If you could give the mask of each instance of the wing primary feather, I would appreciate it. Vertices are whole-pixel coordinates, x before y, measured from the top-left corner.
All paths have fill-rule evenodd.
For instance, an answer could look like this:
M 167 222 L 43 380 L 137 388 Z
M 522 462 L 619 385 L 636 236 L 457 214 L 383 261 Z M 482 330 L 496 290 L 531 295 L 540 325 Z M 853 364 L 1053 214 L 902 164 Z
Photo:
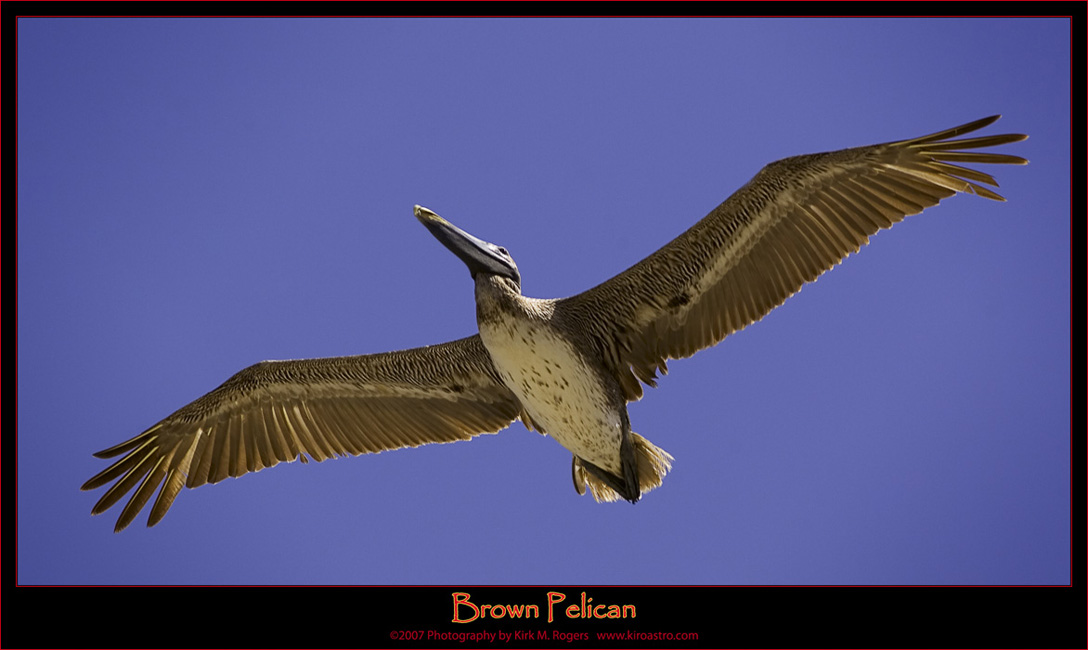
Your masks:
M 158 447 L 152 447 L 144 452 L 140 457 L 139 462 L 107 490 L 92 509 L 92 514 L 96 515 L 102 513 L 113 505 L 139 483 L 150 470 L 152 465 L 151 461 Z
M 193 438 L 179 461 L 170 469 L 149 514 L 148 526 L 154 526 L 163 518 L 183 486 L 185 481 L 185 474 L 192 460 L 197 440 Z M 174 451 L 176 455 L 180 449 Z
M 1000 135 L 986 136 L 941 142 L 927 141 L 923 143 L 912 143 L 909 148 L 917 151 L 919 155 L 933 155 L 937 157 L 942 157 L 941 152 L 972 148 L 982 148 L 1002 145 L 1025 140 L 1027 136 L 1020 134 L 1004 134 Z M 993 154 L 988 153 L 976 155 L 991 157 L 995 160 L 988 160 L 984 162 L 1002 162 L 1016 164 L 1026 164 L 1025 160 L 1019 157 L 1005 154 Z
M 165 476 L 166 472 L 164 465 L 168 463 L 170 454 L 159 457 L 151 467 L 138 488 L 122 511 L 115 526 L 114 532 L 119 532 L 127 527 L 133 520 L 149 499 Z
M 146 439 L 140 447 L 129 452 L 129 454 L 90 479 L 80 487 L 83 491 L 94 489 L 106 484 L 118 477 L 126 473 L 138 464 L 147 455 L 141 451 L 153 444 L 154 439 Z
M 197 442 L 186 480 L 186 486 L 191 488 L 206 484 L 210 481 L 211 457 L 214 446 L 212 441 L 214 428 L 199 427 L 192 435 L 197 436 Z
M 919 144 L 937 141 L 955 137 L 984 128 L 1000 119 L 1001 115 L 994 115 L 988 117 L 973 121 L 969 123 L 924 136 L 908 140 L 900 141 L 891 144 L 895 145 L 914 144 Z
M 925 183 L 944 188 L 949 192 L 948 197 L 957 192 L 969 191 L 970 183 L 961 179 L 949 176 L 933 171 L 927 166 L 919 164 L 907 164 L 899 166 L 898 170 L 902 173 L 910 176 Z
M 93 454 L 95 458 L 106 459 L 111 458 L 146 444 L 147 441 L 154 438 L 157 432 L 163 424 L 161 423 L 155 425 L 138 435 L 119 444 Z
M 999 186 L 997 181 L 990 175 L 980 171 L 965 167 L 949 164 L 939 161 L 930 161 L 926 165 L 935 171 L 943 174 L 972 181 L 986 183 L 995 187 Z
M 1004 197 L 980 185 L 973 183 L 969 183 L 970 191 L 975 194 L 981 197 L 1000 202 L 1005 202 L 1006 200 Z
M 163 518 L 184 485 L 185 478 L 183 472 L 175 468 L 171 468 L 168 473 L 157 498 L 154 503 L 150 512 L 147 526 L 150 527 L 156 525 Z

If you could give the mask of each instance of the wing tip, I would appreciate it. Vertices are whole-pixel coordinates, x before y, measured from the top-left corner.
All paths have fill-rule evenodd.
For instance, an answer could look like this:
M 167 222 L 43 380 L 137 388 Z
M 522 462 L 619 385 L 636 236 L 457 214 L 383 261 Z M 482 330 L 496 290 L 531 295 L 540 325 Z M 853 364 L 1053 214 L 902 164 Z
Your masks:
M 936 144 L 948 144 L 951 139 L 980 130 L 993 124 L 1001 118 L 1001 114 L 996 114 L 930 134 L 889 144 L 909 144 L 913 145 Z M 997 136 L 988 136 L 988 139 L 1000 139 L 988 144 L 981 144 L 971 143 L 975 146 L 994 146 L 998 144 L 1020 141 L 1028 137 L 1023 134 L 1006 134 Z

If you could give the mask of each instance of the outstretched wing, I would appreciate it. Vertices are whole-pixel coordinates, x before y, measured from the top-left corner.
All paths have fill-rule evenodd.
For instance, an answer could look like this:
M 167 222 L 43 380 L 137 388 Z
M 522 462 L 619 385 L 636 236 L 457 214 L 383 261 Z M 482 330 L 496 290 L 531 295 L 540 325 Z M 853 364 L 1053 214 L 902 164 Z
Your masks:
M 658 371 L 665 372 L 667 359 L 688 357 L 756 321 L 867 242 L 870 236 L 961 191 L 1000 201 L 1005 199 L 981 184 L 998 186 L 992 176 L 956 163 L 1027 164 L 1025 159 L 1011 155 L 970 151 L 1025 140 L 1026 135 L 1012 134 L 952 139 L 994 123 L 1000 116 L 995 116 L 915 139 L 783 159 L 766 166 L 749 182 L 686 232 L 630 269 L 592 289 L 558 302 L 556 309 L 564 317 L 581 322 L 592 333 L 623 386 L 629 401 L 642 396 L 640 381 L 653 385 Z
M 94 515 L 105 511 L 135 488 L 114 529 L 118 532 L 128 526 L 161 483 L 162 487 L 151 509 L 148 526 L 156 524 L 164 516 L 183 485 L 190 488 L 216 482 L 308 456 L 316 460 L 467 439 L 483 433 L 496 433 L 518 417 L 520 402 L 501 382 L 478 335 L 439 345 L 371 355 L 318 359 L 262 362 L 242 370 L 219 387 L 181 409 L 134 438 L 95 454 L 99 459 L 125 455 L 81 487 L 87 491 L 117 480 L 91 510 Z

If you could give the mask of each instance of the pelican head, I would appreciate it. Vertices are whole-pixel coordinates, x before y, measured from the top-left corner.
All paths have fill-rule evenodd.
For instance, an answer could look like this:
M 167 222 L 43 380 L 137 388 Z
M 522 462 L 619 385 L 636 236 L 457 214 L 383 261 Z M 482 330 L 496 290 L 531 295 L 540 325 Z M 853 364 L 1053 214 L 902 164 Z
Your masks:
M 511 279 L 520 289 L 521 279 L 518 269 L 513 259 L 505 248 L 482 240 L 458 228 L 429 209 L 416 205 L 413 213 L 425 227 L 445 246 L 465 263 L 474 279 L 480 274 L 500 276 Z

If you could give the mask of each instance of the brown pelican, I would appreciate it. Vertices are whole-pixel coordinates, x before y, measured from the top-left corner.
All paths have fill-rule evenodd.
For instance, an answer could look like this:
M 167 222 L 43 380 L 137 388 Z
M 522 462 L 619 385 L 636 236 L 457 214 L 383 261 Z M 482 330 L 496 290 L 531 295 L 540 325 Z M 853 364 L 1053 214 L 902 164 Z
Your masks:
M 579 495 L 588 487 L 597 501 L 638 500 L 643 493 L 661 484 L 673 457 L 631 430 L 626 406 L 666 371 L 666 360 L 687 357 L 756 321 L 867 242 L 872 234 L 961 191 L 1003 202 L 1004 198 L 980 184 L 998 185 L 990 175 L 955 163 L 1025 164 L 1027 160 L 1011 155 L 970 151 L 1025 140 L 1025 135 L 1011 134 L 952 139 L 996 122 L 994 116 L 914 139 L 783 159 L 771 164 L 699 222 L 649 257 L 597 287 L 561 300 L 522 297 L 520 272 L 506 249 L 474 237 L 425 208 L 415 206 L 415 216 L 468 267 L 474 281 L 479 334 L 439 345 L 362 356 L 262 362 L 247 368 L 132 439 L 94 454 L 100 458 L 122 457 L 81 486 L 88 491 L 116 480 L 91 510 L 99 515 L 135 489 L 120 515 L 114 531 L 127 527 L 161 484 L 147 523 L 158 524 L 183 486 L 193 488 L 309 456 L 316 460 L 457 440 L 500 431 L 518 419 L 528 428 L 551 436 L 573 453 L 573 480 Z

